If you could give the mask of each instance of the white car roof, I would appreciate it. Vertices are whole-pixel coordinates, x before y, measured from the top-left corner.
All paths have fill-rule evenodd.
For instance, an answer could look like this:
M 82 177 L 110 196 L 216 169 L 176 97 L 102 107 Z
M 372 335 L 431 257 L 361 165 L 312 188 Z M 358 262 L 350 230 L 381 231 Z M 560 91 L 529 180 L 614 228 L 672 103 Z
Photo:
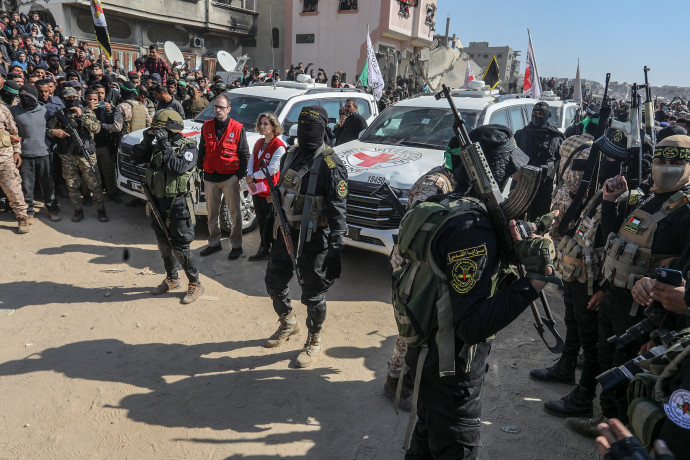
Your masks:
M 242 87 L 230 90 L 232 94 L 243 94 L 263 97 L 267 97 L 282 100 L 286 100 L 299 95 L 304 94 L 307 90 L 294 88 L 289 88 L 278 86 L 274 88 L 271 86 L 252 86 L 250 87 Z
M 354 97 L 362 97 L 367 98 L 372 96 L 366 93 L 358 91 L 344 91 L 340 89 L 332 89 L 324 84 L 313 84 L 294 82 L 278 82 L 275 87 L 271 84 L 255 85 L 248 87 L 241 87 L 230 90 L 232 94 L 242 94 L 286 100 L 296 96 L 305 95 L 309 92 L 308 97 L 315 99 L 333 97 L 334 94 L 338 94 L 340 98 L 345 94 Z M 310 93 L 309 90 L 318 90 Z
M 490 105 L 500 102 L 533 103 L 537 103 L 537 100 L 529 98 L 506 98 L 496 95 L 488 95 L 484 97 L 471 97 L 453 96 L 453 100 L 458 110 L 475 110 L 480 111 Z M 414 107 L 443 108 L 448 108 L 448 101 L 444 98 L 436 100 L 433 93 L 432 93 L 402 100 L 395 104 L 396 107 L 405 107 L 409 106 Z M 505 104 L 509 106 L 514 104 Z

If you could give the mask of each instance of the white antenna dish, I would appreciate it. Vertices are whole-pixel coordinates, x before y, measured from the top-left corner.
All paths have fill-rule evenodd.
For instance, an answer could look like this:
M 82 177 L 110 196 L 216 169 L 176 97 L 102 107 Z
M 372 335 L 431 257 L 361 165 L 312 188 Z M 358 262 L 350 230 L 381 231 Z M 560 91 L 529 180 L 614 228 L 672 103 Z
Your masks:
M 167 59 L 173 66 L 180 65 L 184 64 L 184 59 L 183 55 L 181 51 L 177 45 L 171 41 L 166 41 L 164 44 L 164 49 L 165 55 Z
M 219 51 L 217 54 L 218 63 L 222 66 L 224 70 L 230 72 L 234 71 L 237 64 L 236 60 L 231 56 L 231 54 L 226 51 Z

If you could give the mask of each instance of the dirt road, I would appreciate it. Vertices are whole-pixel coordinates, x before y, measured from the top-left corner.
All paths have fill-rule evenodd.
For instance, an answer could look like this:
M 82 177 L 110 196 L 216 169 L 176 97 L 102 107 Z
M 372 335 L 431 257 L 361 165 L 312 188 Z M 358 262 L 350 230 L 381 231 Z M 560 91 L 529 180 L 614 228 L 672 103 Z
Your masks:
M 227 250 L 202 259 L 200 266 L 206 292 L 203 299 L 188 306 L 180 305 L 181 290 L 156 299 L 147 292 L 162 280 L 162 266 L 144 210 L 110 205 L 111 223 L 98 223 L 95 208 L 86 208 L 86 219 L 78 224 L 70 222 L 70 204 L 63 201 L 64 221 L 52 224 L 40 215 L 28 235 L 17 235 L 13 215 L 0 213 L 0 309 L 16 309 L 11 316 L 0 316 L 0 458 L 65 459 L 252 458 L 399 459 L 408 413 L 395 414 L 381 390 L 396 331 L 389 303 L 389 269 L 385 257 L 350 248 L 345 254 L 343 276 L 330 292 L 324 335 L 325 352 L 314 369 L 300 370 L 289 366 L 303 344 L 305 333 L 280 350 L 266 350 L 262 344 L 278 325 L 263 285 L 265 262 L 227 261 Z M 527 311 L 498 337 L 492 352 L 485 390 L 482 433 L 483 458 L 520 459 L 593 458 L 594 444 L 565 430 L 562 420 L 544 414 L 543 400 L 562 397 L 570 386 L 537 384 L 527 378 L 529 368 L 550 364 L 555 358 L 540 342 Z M 245 236 L 244 251 L 252 254 L 258 244 L 257 232 Z M 196 254 L 206 244 L 203 224 L 193 245 Z M 556 290 L 550 297 L 560 321 L 563 307 Z M 295 302 L 299 322 L 305 323 L 305 307 Z M 127 261 L 123 260 L 124 248 L 130 253 Z

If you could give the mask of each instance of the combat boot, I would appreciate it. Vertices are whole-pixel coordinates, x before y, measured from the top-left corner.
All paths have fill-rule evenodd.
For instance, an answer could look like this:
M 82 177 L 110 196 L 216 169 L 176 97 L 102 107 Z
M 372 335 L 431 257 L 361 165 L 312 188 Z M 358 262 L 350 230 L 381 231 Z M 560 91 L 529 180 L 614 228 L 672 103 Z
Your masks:
M 189 304 L 199 299 L 203 294 L 205 290 L 203 286 L 202 286 L 200 282 L 191 282 L 188 286 L 187 294 L 182 298 L 182 304 Z
M 25 234 L 29 232 L 29 226 L 28 217 L 24 216 L 20 216 L 22 217 L 17 217 L 18 225 L 18 233 L 21 234 Z
M 265 346 L 268 348 L 272 348 L 280 346 L 290 339 L 291 336 L 297 334 L 300 330 L 296 320 L 296 316 L 294 313 L 287 316 L 280 316 L 279 319 L 280 325 L 274 334 L 266 341 Z
M 305 368 L 311 366 L 315 362 L 319 355 L 321 350 L 321 340 L 320 333 L 312 333 L 310 332 L 301 353 L 298 356 L 295 361 L 295 366 L 298 368 Z
M 411 412 L 413 400 L 413 383 L 409 374 L 407 374 L 403 377 L 403 385 L 398 406 L 402 411 Z M 387 375 L 385 384 L 384 385 L 384 394 L 395 402 L 395 398 L 399 381 L 400 378 L 394 378 L 388 375 Z
M 109 219 L 106 213 L 106 211 L 103 207 L 103 209 L 98 209 L 97 212 L 98 216 L 98 220 L 101 222 L 107 222 L 110 220 Z
M 150 292 L 153 295 L 160 295 L 172 290 L 179 288 L 180 284 L 179 280 L 175 279 L 174 280 L 168 277 L 160 284 L 160 285 Z
M 538 380 L 550 382 L 556 382 L 570 384 L 575 384 L 575 372 L 577 359 L 562 357 L 556 362 L 556 364 L 548 368 L 531 370 L 529 376 Z
M 568 418 L 565 420 L 565 424 L 568 428 L 577 433 L 588 438 L 593 439 L 597 438 L 600 434 L 597 428 L 598 424 L 607 422 L 607 420 L 601 413 L 596 417 L 587 419 L 581 418 Z
M 266 246 L 262 244 L 259 247 L 256 254 L 253 255 L 248 258 L 249 261 L 254 261 L 267 260 L 269 257 L 269 247 Z
M 577 385 L 569 394 L 559 400 L 546 401 L 544 405 L 545 411 L 552 415 L 560 417 L 593 417 L 593 401 L 596 395 L 595 390 L 589 390 Z
M 79 222 L 83 220 L 84 218 L 84 214 L 83 209 L 79 208 L 81 209 L 75 209 L 75 211 L 73 216 L 71 219 L 72 222 Z

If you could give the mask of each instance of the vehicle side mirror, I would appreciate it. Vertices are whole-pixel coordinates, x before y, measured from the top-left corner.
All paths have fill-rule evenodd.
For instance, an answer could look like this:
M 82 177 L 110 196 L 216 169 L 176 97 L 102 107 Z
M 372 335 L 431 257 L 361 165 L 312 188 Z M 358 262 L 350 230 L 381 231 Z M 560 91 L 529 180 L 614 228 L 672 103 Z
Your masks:
M 289 137 L 295 138 L 297 135 L 298 128 L 297 124 L 295 124 L 291 126 L 289 130 Z
M 363 130 L 358 133 L 358 139 L 362 139 L 361 138 L 366 130 L 366 129 Z

